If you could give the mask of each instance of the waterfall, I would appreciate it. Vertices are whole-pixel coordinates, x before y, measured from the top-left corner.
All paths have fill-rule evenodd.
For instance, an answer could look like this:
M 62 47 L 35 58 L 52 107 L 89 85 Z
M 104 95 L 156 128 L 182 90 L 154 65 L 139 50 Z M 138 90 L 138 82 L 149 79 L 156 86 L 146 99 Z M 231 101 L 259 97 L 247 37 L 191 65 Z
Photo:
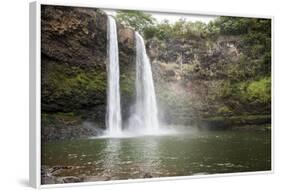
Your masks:
M 137 32 L 135 33 L 136 45 L 136 98 L 135 113 L 133 119 L 133 123 L 130 124 L 135 128 L 142 132 L 150 134 L 156 132 L 159 128 L 159 124 L 157 115 L 158 113 L 155 92 L 154 85 L 151 68 L 150 62 L 146 52 L 145 44 L 143 39 L 141 35 Z
M 121 121 L 120 95 L 119 78 L 119 63 L 117 33 L 116 24 L 115 19 L 108 15 L 107 26 L 107 81 L 107 104 L 106 123 L 107 131 L 108 135 L 113 136 L 120 134 L 122 132 Z
M 159 129 L 159 124 L 157 114 L 158 114 L 155 91 L 150 62 L 146 52 L 144 40 L 140 34 L 136 32 L 135 34 L 136 44 L 136 83 L 135 81 L 136 89 L 136 102 L 134 111 L 130 119 L 130 123 L 129 128 L 133 130 L 134 133 L 151 134 L 157 134 Z M 110 16 L 108 16 L 107 27 L 107 108 L 106 119 L 107 135 L 112 136 L 119 136 L 123 134 L 122 131 L 121 110 L 120 101 L 119 70 L 119 63 L 117 33 L 116 23 L 114 19 Z

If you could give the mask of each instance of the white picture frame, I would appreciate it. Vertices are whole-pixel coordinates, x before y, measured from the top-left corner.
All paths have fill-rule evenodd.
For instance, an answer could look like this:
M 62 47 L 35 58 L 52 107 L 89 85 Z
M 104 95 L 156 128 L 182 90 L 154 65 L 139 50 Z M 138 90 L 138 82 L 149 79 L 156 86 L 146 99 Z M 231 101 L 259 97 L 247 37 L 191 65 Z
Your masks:
M 29 171 L 30 185 L 35 188 L 65 187 L 82 186 L 125 183 L 146 182 L 153 181 L 176 180 L 181 180 L 199 178 L 243 175 L 264 174 L 274 174 L 274 111 L 273 107 L 274 103 L 274 99 L 272 95 L 272 109 L 271 121 L 272 125 L 271 136 L 271 160 L 271 171 L 234 173 L 224 174 L 203 175 L 174 177 L 166 177 L 147 179 L 121 180 L 115 181 L 93 182 L 74 183 L 64 184 L 41 185 L 40 175 L 41 171 L 41 81 L 41 40 L 41 29 L 40 25 L 41 5 L 54 5 L 82 7 L 97 8 L 123 10 L 121 9 L 146 11 L 153 12 L 174 13 L 199 15 L 228 16 L 250 17 L 257 18 L 264 18 L 271 19 L 272 23 L 272 68 L 271 72 L 274 79 L 274 36 L 273 32 L 274 22 L 274 17 L 266 15 L 248 15 L 208 12 L 195 12 L 183 10 L 175 10 L 171 9 L 169 10 L 141 9 L 137 7 L 131 7 L 109 6 L 100 2 L 98 3 L 94 1 L 92 3 L 88 3 L 68 1 L 66 2 L 38 0 L 30 3 L 30 7 L 29 11 L 30 17 L 29 19 L 30 23 L 30 34 L 29 32 L 30 40 L 30 54 L 29 81 L 30 87 L 29 91 L 30 113 L 29 124 L 30 122 L 29 131 Z M 274 89 L 274 81 L 272 81 L 272 92 Z

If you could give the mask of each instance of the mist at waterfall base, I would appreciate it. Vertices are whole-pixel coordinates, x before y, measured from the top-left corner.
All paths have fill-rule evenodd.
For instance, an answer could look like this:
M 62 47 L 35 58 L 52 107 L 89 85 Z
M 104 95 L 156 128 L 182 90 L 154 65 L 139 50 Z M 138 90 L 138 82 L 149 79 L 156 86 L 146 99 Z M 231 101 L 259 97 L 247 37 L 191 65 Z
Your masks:
M 108 15 L 107 30 L 107 58 L 108 56 L 107 68 L 108 80 L 107 97 L 106 130 L 103 137 L 121 137 L 149 135 L 163 135 L 175 133 L 175 130 L 168 129 L 159 124 L 158 113 L 156 97 L 150 61 L 147 55 L 143 38 L 138 32 L 135 32 L 136 48 L 136 78 L 135 82 L 136 92 L 136 101 L 134 105 L 132 105 L 132 111 L 126 125 L 122 127 L 120 99 L 119 68 L 118 44 L 117 31 L 115 19 Z

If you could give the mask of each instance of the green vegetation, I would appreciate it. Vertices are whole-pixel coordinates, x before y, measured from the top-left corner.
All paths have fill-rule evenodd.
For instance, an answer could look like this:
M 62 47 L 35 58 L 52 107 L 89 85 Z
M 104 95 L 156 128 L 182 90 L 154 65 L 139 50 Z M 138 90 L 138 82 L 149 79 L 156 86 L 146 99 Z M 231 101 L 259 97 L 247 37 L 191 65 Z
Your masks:
M 240 35 L 241 41 L 239 47 L 245 56 L 252 60 L 258 60 L 257 71 L 259 75 L 270 75 L 271 69 L 271 20 L 269 19 L 245 18 L 231 17 L 220 17 L 211 24 L 214 25 L 219 29 L 221 35 Z
M 81 69 L 77 67 L 72 67 L 68 68 L 61 65 L 56 65 L 53 71 L 55 72 L 50 72 L 49 79 L 50 79 L 49 83 L 51 86 L 52 84 L 55 89 L 55 91 L 59 93 L 70 94 L 74 91 L 79 90 L 79 88 L 85 89 L 87 91 L 104 91 L 106 88 L 106 73 L 104 72 L 99 71 L 95 70 L 90 70 L 86 71 Z M 81 92 L 80 90 L 81 95 L 83 94 L 82 90 Z M 68 71 L 72 72 L 70 73 L 66 72 Z
M 153 25 L 154 25 L 155 21 L 155 19 L 149 14 L 145 13 L 141 11 L 125 10 L 127 11 L 118 11 L 117 16 L 117 20 L 121 22 L 121 23 L 134 29 L 135 30 L 140 31 L 138 32 L 142 33 L 144 29 Z
M 180 20 L 172 24 L 170 23 L 166 20 L 163 22 L 152 26 L 148 26 L 144 31 L 145 38 L 147 39 L 155 37 L 161 40 L 172 38 L 194 38 L 194 39 L 202 37 L 206 37 L 208 28 L 207 29 L 207 25 L 203 23 L 198 21 L 196 22 L 186 22 L 185 20 L 181 19 Z
M 62 112 L 58 112 L 54 114 L 42 113 L 41 117 L 41 121 L 43 125 L 44 126 L 48 127 L 49 126 L 53 126 L 54 124 L 61 123 L 65 125 L 77 125 L 81 123 L 82 122 L 80 117 L 74 114 L 74 112 L 65 112 L 67 113 Z
M 83 107 L 89 107 L 101 104 L 106 101 L 104 97 L 106 92 L 106 82 L 107 80 L 106 69 L 99 66 L 91 69 L 84 69 L 74 66 L 67 66 L 63 64 L 49 64 L 44 66 L 42 77 L 42 111 L 63 112 L 68 112 L 79 111 Z
M 81 93 L 82 96 L 83 92 L 78 92 L 80 88 L 87 91 L 104 91 L 106 88 L 106 72 L 101 70 L 94 69 L 90 70 L 84 70 L 78 67 L 73 66 L 71 67 L 69 66 L 67 67 L 63 65 L 55 64 L 57 65 L 50 65 L 48 69 L 48 74 L 46 77 L 46 84 L 51 86 L 54 90 L 54 93 L 65 94 L 70 94 L 74 92 Z
M 256 102 L 254 101 L 256 101 L 260 103 L 270 103 L 271 99 L 271 78 L 269 77 L 265 77 L 267 78 L 262 78 L 262 79 L 257 81 L 253 81 L 250 83 L 246 89 L 246 95 L 248 98 L 248 100 Z
M 128 72 L 125 74 L 121 74 L 120 77 L 120 88 L 122 89 L 120 89 L 122 94 L 128 96 L 133 96 L 135 89 L 135 73 L 131 72 L 126 71 Z

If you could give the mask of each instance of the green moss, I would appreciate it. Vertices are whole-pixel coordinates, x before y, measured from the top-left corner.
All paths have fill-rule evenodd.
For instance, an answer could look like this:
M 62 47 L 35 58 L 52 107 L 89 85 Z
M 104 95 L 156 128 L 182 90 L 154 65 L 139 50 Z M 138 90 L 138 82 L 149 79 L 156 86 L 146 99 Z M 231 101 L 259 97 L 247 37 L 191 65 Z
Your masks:
M 223 106 L 218 109 L 218 113 L 223 114 L 229 114 L 233 112 L 226 106 Z
M 254 81 L 249 84 L 246 90 L 246 94 L 248 98 L 248 100 L 257 102 L 262 103 L 267 103 L 271 101 L 271 77 L 265 77 L 267 78 L 263 78 L 257 81 Z
M 52 126 L 59 127 L 62 125 L 77 125 L 81 124 L 82 121 L 80 116 L 75 115 L 73 112 L 65 112 L 67 113 L 62 112 L 58 112 L 56 113 L 42 113 L 41 116 L 42 127 L 47 127 Z
M 270 112 L 270 106 L 265 107 L 265 105 L 270 105 L 271 101 L 271 77 L 266 77 L 259 79 L 255 80 L 239 81 L 239 82 L 227 80 L 214 81 L 208 82 L 208 94 L 207 98 L 211 103 L 217 102 L 219 107 L 217 110 L 217 114 L 224 113 L 229 113 L 234 110 L 237 112 L 242 113 L 246 110 L 255 112 L 255 110 L 265 111 Z
M 85 69 L 77 66 L 70 66 L 66 64 L 51 63 L 44 65 L 44 67 L 42 70 L 42 86 L 41 90 L 42 100 L 42 111 L 57 112 L 59 111 L 64 112 L 70 112 L 74 110 L 85 109 L 90 108 L 98 104 L 98 105 L 103 104 L 106 100 L 106 93 L 107 79 L 106 70 L 105 66 L 97 66 Z
M 55 92 L 61 93 L 64 94 L 69 94 L 73 92 L 73 91 L 77 91 L 78 89 L 86 91 L 92 90 L 93 91 L 102 91 L 106 90 L 106 75 L 105 71 L 98 70 L 92 69 L 94 70 L 83 70 L 77 67 L 68 67 L 61 65 L 55 65 L 57 66 L 52 66 L 51 70 L 48 71 L 48 75 L 47 84 L 53 87 Z
M 266 119 L 271 118 L 271 115 L 238 115 L 240 116 L 235 116 L 227 117 L 227 118 L 222 116 L 210 117 L 205 118 L 205 119 L 212 120 L 226 120 L 224 119 L 233 120 L 251 120 Z
M 120 79 L 120 86 L 121 94 L 126 95 L 133 96 L 135 89 L 135 74 L 132 72 L 129 72 L 121 74 Z
M 270 130 L 271 130 L 271 124 L 266 124 L 265 127 L 265 129 Z
M 217 92 L 220 94 L 216 94 L 220 97 L 224 98 L 228 98 L 228 97 L 232 96 L 233 92 L 233 87 L 231 83 L 229 82 L 231 81 L 225 81 L 221 83 L 218 88 L 219 88 Z
M 77 96 L 84 95 L 91 91 L 96 92 L 101 92 L 106 90 L 106 70 L 98 68 L 88 70 L 84 70 L 78 67 L 70 67 L 63 65 L 56 64 L 58 65 L 52 65 L 47 68 L 45 81 L 43 81 L 45 85 L 46 89 L 50 89 L 52 91 L 52 95 L 56 97 L 60 96 L 69 95 L 75 95 Z
M 250 125 L 266 125 L 264 124 L 270 125 L 271 121 L 271 115 L 239 115 L 241 116 L 223 117 L 224 116 L 213 117 L 203 118 L 201 121 L 208 123 L 209 125 L 216 126 L 222 126 L 229 127 L 233 126 Z

